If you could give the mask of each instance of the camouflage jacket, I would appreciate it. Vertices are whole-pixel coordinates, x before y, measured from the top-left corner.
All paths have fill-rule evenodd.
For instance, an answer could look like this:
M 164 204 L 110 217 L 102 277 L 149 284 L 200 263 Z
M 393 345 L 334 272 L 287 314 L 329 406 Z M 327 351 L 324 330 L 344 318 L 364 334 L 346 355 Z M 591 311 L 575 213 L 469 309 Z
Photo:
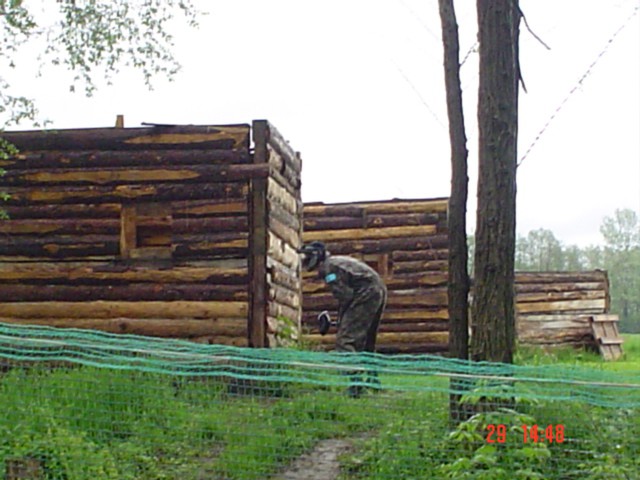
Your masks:
M 332 293 L 339 303 L 338 313 L 339 317 L 359 294 L 371 288 L 380 288 L 385 290 L 384 284 L 378 273 L 365 263 L 356 259 L 345 256 L 329 256 L 320 266 L 318 271 L 320 276 L 330 288 Z

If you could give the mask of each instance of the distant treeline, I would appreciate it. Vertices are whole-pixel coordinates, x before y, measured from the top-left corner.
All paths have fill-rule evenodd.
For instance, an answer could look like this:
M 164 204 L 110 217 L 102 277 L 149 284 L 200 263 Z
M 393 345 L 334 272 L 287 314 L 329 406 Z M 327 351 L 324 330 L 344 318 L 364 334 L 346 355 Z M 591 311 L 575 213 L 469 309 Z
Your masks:
M 613 216 L 604 218 L 600 228 L 604 243 L 600 245 L 590 246 L 581 248 L 575 245 L 565 245 L 555 237 L 552 231 L 544 229 L 530 231 L 526 236 L 517 236 L 515 266 L 517 271 L 572 271 L 602 269 L 608 271 L 611 288 L 611 312 L 619 315 L 621 330 L 628 333 L 640 333 L 640 219 L 638 213 L 630 209 L 617 210 Z M 469 240 L 470 249 L 469 268 L 473 273 L 474 240 L 472 236 Z

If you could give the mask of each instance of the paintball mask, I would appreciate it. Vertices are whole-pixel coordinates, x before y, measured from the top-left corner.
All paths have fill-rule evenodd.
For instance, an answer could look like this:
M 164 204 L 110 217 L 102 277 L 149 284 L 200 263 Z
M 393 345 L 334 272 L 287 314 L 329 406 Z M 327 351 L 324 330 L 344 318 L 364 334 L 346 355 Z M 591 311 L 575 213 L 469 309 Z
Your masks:
M 304 255 L 302 259 L 302 265 L 305 270 L 310 271 L 316 268 L 326 257 L 326 248 L 323 242 L 315 241 L 311 243 L 306 245 L 305 245 L 297 251 Z

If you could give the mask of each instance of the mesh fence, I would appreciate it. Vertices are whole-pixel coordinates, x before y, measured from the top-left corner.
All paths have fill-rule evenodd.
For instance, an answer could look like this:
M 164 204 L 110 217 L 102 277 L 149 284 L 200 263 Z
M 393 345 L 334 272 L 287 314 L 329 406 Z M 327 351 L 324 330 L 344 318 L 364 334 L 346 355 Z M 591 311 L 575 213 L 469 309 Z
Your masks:
M 95 332 L 0 325 L 0 478 L 13 479 L 306 479 L 640 479 L 640 372 L 618 373 L 557 365 L 533 367 L 462 362 L 434 356 L 391 356 L 236 348 Z M 464 420 L 456 426 L 450 420 L 451 393 L 461 395 Z

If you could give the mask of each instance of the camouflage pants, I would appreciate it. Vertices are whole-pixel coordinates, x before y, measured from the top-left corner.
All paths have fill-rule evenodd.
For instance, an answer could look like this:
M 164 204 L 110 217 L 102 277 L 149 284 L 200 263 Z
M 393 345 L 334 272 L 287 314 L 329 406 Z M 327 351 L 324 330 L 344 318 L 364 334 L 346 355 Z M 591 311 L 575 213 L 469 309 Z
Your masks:
M 350 305 L 342 312 L 336 338 L 336 351 L 343 352 L 375 352 L 377 332 L 386 301 L 386 288 L 381 285 L 373 285 L 356 293 Z

